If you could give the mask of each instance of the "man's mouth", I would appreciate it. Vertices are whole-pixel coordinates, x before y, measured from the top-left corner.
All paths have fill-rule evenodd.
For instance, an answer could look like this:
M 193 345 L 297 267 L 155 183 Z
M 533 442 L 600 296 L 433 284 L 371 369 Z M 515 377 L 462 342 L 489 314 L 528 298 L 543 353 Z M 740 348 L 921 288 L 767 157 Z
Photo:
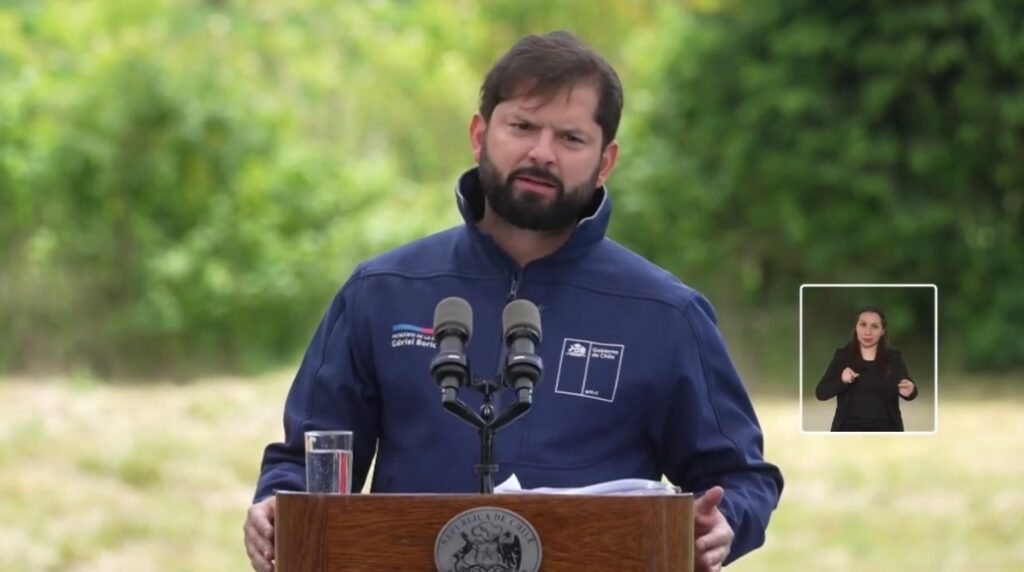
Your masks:
M 520 175 L 514 179 L 519 183 L 522 188 L 544 194 L 553 194 L 558 187 L 552 182 L 548 180 L 535 177 L 531 177 L 527 175 Z
M 550 189 L 555 189 L 557 185 L 547 180 L 530 176 L 522 175 L 516 177 L 516 180 L 525 183 L 531 187 L 540 187 Z

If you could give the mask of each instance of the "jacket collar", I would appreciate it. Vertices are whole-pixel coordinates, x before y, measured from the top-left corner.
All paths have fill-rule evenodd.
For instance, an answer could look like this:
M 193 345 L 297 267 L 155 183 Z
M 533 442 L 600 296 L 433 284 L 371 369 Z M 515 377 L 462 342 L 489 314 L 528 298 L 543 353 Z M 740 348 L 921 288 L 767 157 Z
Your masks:
M 580 256 L 604 239 L 611 214 L 611 198 L 605 186 L 601 186 L 595 190 L 594 196 L 586 212 L 586 216 L 579 221 L 570 239 L 556 251 L 541 260 L 563 260 Z M 479 166 L 466 171 L 459 177 L 455 190 L 458 207 L 466 225 L 473 235 L 483 238 L 489 246 L 499 250 L 504 257 L 510 259 L 491 238 L 480 230 L 478 223 L 484 212 L 484 195 L 479 176 Z

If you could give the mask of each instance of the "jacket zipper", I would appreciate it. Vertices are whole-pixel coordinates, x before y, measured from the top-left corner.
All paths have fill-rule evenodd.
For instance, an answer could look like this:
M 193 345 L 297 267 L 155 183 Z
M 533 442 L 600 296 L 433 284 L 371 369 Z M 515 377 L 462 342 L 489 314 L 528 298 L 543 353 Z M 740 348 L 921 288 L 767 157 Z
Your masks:
M 522 272 L 523 271 L 519 270 L 512 274 L 510 289 L 506 299 L 506 303 L 512 301 L 516 299 L 518 295 L 518 291 L 522 278 Z

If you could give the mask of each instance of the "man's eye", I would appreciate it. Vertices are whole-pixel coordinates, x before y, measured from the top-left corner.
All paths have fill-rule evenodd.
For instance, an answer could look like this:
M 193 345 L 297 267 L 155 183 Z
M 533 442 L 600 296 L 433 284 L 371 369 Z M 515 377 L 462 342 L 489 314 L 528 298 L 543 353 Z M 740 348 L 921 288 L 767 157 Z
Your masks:
M 572 143 L 583 143 L 582 139 L 574 135 L 568 134 L 564 135 L 565 140 L 566 140 Z
M 522 122 L 515 122 L 510 125 L 514 128 L 512 129 L 521 130 L 525 130 L 529 129 L 530 125 L 528 123 Z

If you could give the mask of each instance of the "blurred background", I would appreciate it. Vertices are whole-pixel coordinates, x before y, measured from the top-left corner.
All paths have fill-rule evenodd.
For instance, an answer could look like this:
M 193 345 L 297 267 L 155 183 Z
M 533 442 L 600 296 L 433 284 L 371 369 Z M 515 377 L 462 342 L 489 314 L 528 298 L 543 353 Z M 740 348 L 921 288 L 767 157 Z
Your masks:
M 472 164 L 466 133 L 483 76 L 494 60 L 525 34 L 568 28 L 610 59 L 624 82 L 626 107 L 619 137 L 623 152 L 609 185 L 615 204 L 610 234 L 708 295 L 765 427 L 767 457 L 781 466 L 788 483 L 764 548 L 736 562 L 735 570 L 1024 570 L 1024 392 L 1024 0 L 913 0 L 909 1 L 719 0 L 614 2 L 230 0 L 5 0 L 0 6 L 0 464 L 0 570 L 245 570 L 241 528 L 265 442 L 279 439 L 283 400 L 299 357 L 332 296 L 360 259 L 459 222 L 451 191 L 456 175 Z M 939 431 L 936 435 L 840 438 L 799 433 L 798 286 L 810 283 L 935 283 L 939 288 Z M 898 318 L 906 332 L 931 329 L 931 314 L 908 312 Z M 850 323 L 845 307 L 822 300 L 821 320 Z

